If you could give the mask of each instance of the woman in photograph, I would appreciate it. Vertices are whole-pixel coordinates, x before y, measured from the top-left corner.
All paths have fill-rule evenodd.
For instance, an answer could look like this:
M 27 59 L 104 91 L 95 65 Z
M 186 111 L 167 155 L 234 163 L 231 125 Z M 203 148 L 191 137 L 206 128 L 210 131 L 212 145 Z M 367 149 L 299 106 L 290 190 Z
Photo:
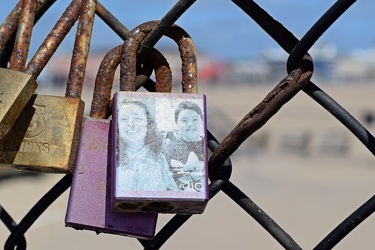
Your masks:
M 201 191 L 203 183 L 204 171 L 204 160 L 203 115 L 199 105 L 189 101 L 184 101 L 178 105 L 175 111 L 175 119 L 178 129 L 176 136 L 166 145 L 164 151 L 170 168 L 173 173 L 173 176 L 180 190 L 197 191 Z
M 118 190 L 137 191 L 177 191 L 178 188 L 172 176 L 165 158 L 162 152 L 162 141 L 156 125 L 155 121 L 152 117 L 148 108 L 145 104 L 137 100 L 125 100 L 122 104 L 118 114 L 118 161 L 116 175 L 116 183 Z

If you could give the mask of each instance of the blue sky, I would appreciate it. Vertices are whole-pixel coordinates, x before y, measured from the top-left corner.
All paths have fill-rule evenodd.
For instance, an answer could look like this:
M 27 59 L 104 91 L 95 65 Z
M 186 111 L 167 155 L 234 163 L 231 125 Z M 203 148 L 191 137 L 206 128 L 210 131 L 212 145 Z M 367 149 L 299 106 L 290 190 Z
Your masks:
M 175 22 L 186 30 L 192 37 L 198 50 L 207 52 L 220 58 L 229 59 L 256 57 L 261 50 L 280 47 L 259 26 L 230 0 L 198 0 Z M 365 50 L 374 47 L 375 41 L 375 32 L 370 28 L 375 22 L 375 15 L 372 14 L 375 9 L 375 1 L 358 0 L 329 29 L 319 40 L 317 44 L 330 44 L 336 46 L 341 51 Z M 260 0 L 255 2 L 263 8 L 272 16 L 292 32 L 297 38 L 301 38 L 306 31 L 332 6 L 335 1 L 326 0 L 303 1 L 299 0 Z M 177 0 L 164 0 L 160 1 L 150 0 L 125 1 L 115 0 L 102 0 L 101 3 L 130 30 L 139 24 L 146 21 L 160 19 L 170 10 Z M 55 3 L 36 26 L 33 32 L 30 53 L 34 51 L 49 32 L 70 2 L 60 0 Z M 122 43 L 121 39 L 113 32 L 96 16 L 95 20 L 93 38 L 91 45 L 91 50 L 103 50 L 107 51 Z M 2 23 L 17 1 L 13 0 L 3 1 L 0 10 L 0 22 Z M 59 50 L 71 51 L 76 30 L 74 26 Z M 171 43 L 167 38 L 163 38 L 156 46 L 164 46 Z

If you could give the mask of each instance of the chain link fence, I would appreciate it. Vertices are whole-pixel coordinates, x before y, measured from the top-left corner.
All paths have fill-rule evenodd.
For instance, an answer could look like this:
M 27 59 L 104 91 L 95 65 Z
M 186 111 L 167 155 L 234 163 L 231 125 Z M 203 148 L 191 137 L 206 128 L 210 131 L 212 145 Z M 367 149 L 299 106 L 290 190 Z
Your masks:
M 218 193 L 223 193 L 255 220 L 262 227 L 285 249 L 302 249 L 298 243 L 298 239 L 294 239 L 279 225 L 271 217 L 231 180 L 232 171 L 236 171 L 230 158 L 236 151 L 241 149 L 243 143 L 257 131 L 281 109 L 283 105 L 295 97 L 300 91 L 304 92 L 327 111 L 344 126 L 373 154 L 375 153 L 375 141 L 370 132 L 336 101 L 311 81 L 313 70 L 314 58 L 309 57 L 308 52 L 320 37 L 355 1 L 351 0 L 337 0 L 308 31 L 303 37 L 299 40 L 279 22 L 272 17 L 254 1 L 244 0 L 233 0 L 231 1 L 254 21 L 284 50 L 289 54 L 287 62 L 287 76 L 269 90 L 269 94 L 242 119 L 220 143 L 208 130 L 208 147 L 212 153 L 209 159 L 209 194 L 211 201 Z M 70 187 L 72 179 L 72 175 L 67 174 L 33 206 L 18 224 L 12 219 L 12 212 L 1 208 L 0 215 L 2 221 L 10 232 L 5 244 L 5 249 L 26 249 L 27 231 L 52 203 Z M 125 39 L 129 31 L 126 27 L 103 6 L 98 2 L 90 0 L 73 1 L 55 27 L 55 33 L 49 43 L 43 44 L 36 54 L 43 55 L 47 52 L 53 54 L 69 30 L 78 19 L 80 13 L 94 11 L 120 38 Z M 368 218 L 375 210 L 375 195 L 354 211 L 317 244 L 314 249 L 330 249 L 335 246 L 362 222 Z M 196 1 L 190 0 L 181 0 L 176 3 L 145 38 L 140 48 L 139 56 L 144 58 L 149 51 L 161 38 L 171 25 L 177 21 Z M 0 61 L 1 67 L 7 67 L 13 48 L 17 42 L 15 36 L 18 20 L 22 17 L 21 12 L 22 0 L 4 22 L 0 30 Z M 145 240 L 139 239 L 140 247 L 147 249 L 160 249 L 193 215 L 175 215 L 158 231 L 153 240 Z M 29 73 L 37 77 L 49 60 L 42 56 L 26 67 Z M 27 22 L 37 22 L 55 1 L 45 0 L 37 2 L 35 19 Z M 92 19 L 79 20 L 83 28 L 87 28 L 86 42 L 90 40 L 90 30 L 88 26 L 92 25 Z M 82 65 L 73 65 L 78 69 L 82 69 Z

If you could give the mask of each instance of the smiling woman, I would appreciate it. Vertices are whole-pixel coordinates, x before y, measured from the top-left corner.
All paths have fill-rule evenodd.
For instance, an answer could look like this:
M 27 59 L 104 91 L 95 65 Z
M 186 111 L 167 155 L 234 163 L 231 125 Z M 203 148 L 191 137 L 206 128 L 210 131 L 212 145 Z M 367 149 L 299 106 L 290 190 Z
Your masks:
M 119 137 L 118 142 L 118 162 L 117 166 L 118 170 L 116 176 L 117 189 L 124 191 L 177 191 L 177 186 L 172 177 L 172 173 L 170 172 L 165 158 L 162 154 L 162 141 L 155 121 L 146 104 L 138 100 L 131 99 L 122 101 L 118 114 L 118 133 Z

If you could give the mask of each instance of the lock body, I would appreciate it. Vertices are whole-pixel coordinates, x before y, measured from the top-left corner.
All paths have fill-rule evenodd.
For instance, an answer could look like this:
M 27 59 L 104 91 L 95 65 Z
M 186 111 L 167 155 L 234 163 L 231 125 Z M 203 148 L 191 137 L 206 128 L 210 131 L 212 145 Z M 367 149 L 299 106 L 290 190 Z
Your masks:
M 21 72 L 8 69 L 0 68 L 0 123 L 0 139 L 3 139 L 8 132 L 11 128 L 24 107 L 28 102 L 37 87 L 37 84 L 35 80 L 31 75 Z
M 71 188 L 65 222 L 67 226 L 79 229 L 93 230 L 99 232 L 115 234 L 147 239 L 152 239 L 154 236 L 157 218 L 157 214 L 153 213 L 117 213 L 112 210 L 111 205 L 110 185 L 111 181 L 110 172 L 110 147 L 109 149 L 111 139 L 110 120 L 87 117 L 84 117 L 77 158 L 76 166 L 74 170 Z
M 72 173 L 74 166 L 81 128 L 84 109 L 84 102 L 79 99 L 54 96 L 38 95 L 34 93 L 24 109 L 9 132 L 0 143 L 0 161 L 2 165 L 15 167 L 19 169 L 52 173 Z
M 120 91 L 115 94 L 113 100 L 113 133 L 112 190 L 112 205 L 114 210 L 120 212 L 147 212 L 193 214 L 198 214 L 204 212 L 208 199 L 206 113 L 206 100 L 204 94 L 145 93 Z M 182 103 L 193 103 L 196 110 L 179 110 Z M 188 122 L 185 127 L 177 122 Z M 183 114 L 184 119 L 180 120 Z

